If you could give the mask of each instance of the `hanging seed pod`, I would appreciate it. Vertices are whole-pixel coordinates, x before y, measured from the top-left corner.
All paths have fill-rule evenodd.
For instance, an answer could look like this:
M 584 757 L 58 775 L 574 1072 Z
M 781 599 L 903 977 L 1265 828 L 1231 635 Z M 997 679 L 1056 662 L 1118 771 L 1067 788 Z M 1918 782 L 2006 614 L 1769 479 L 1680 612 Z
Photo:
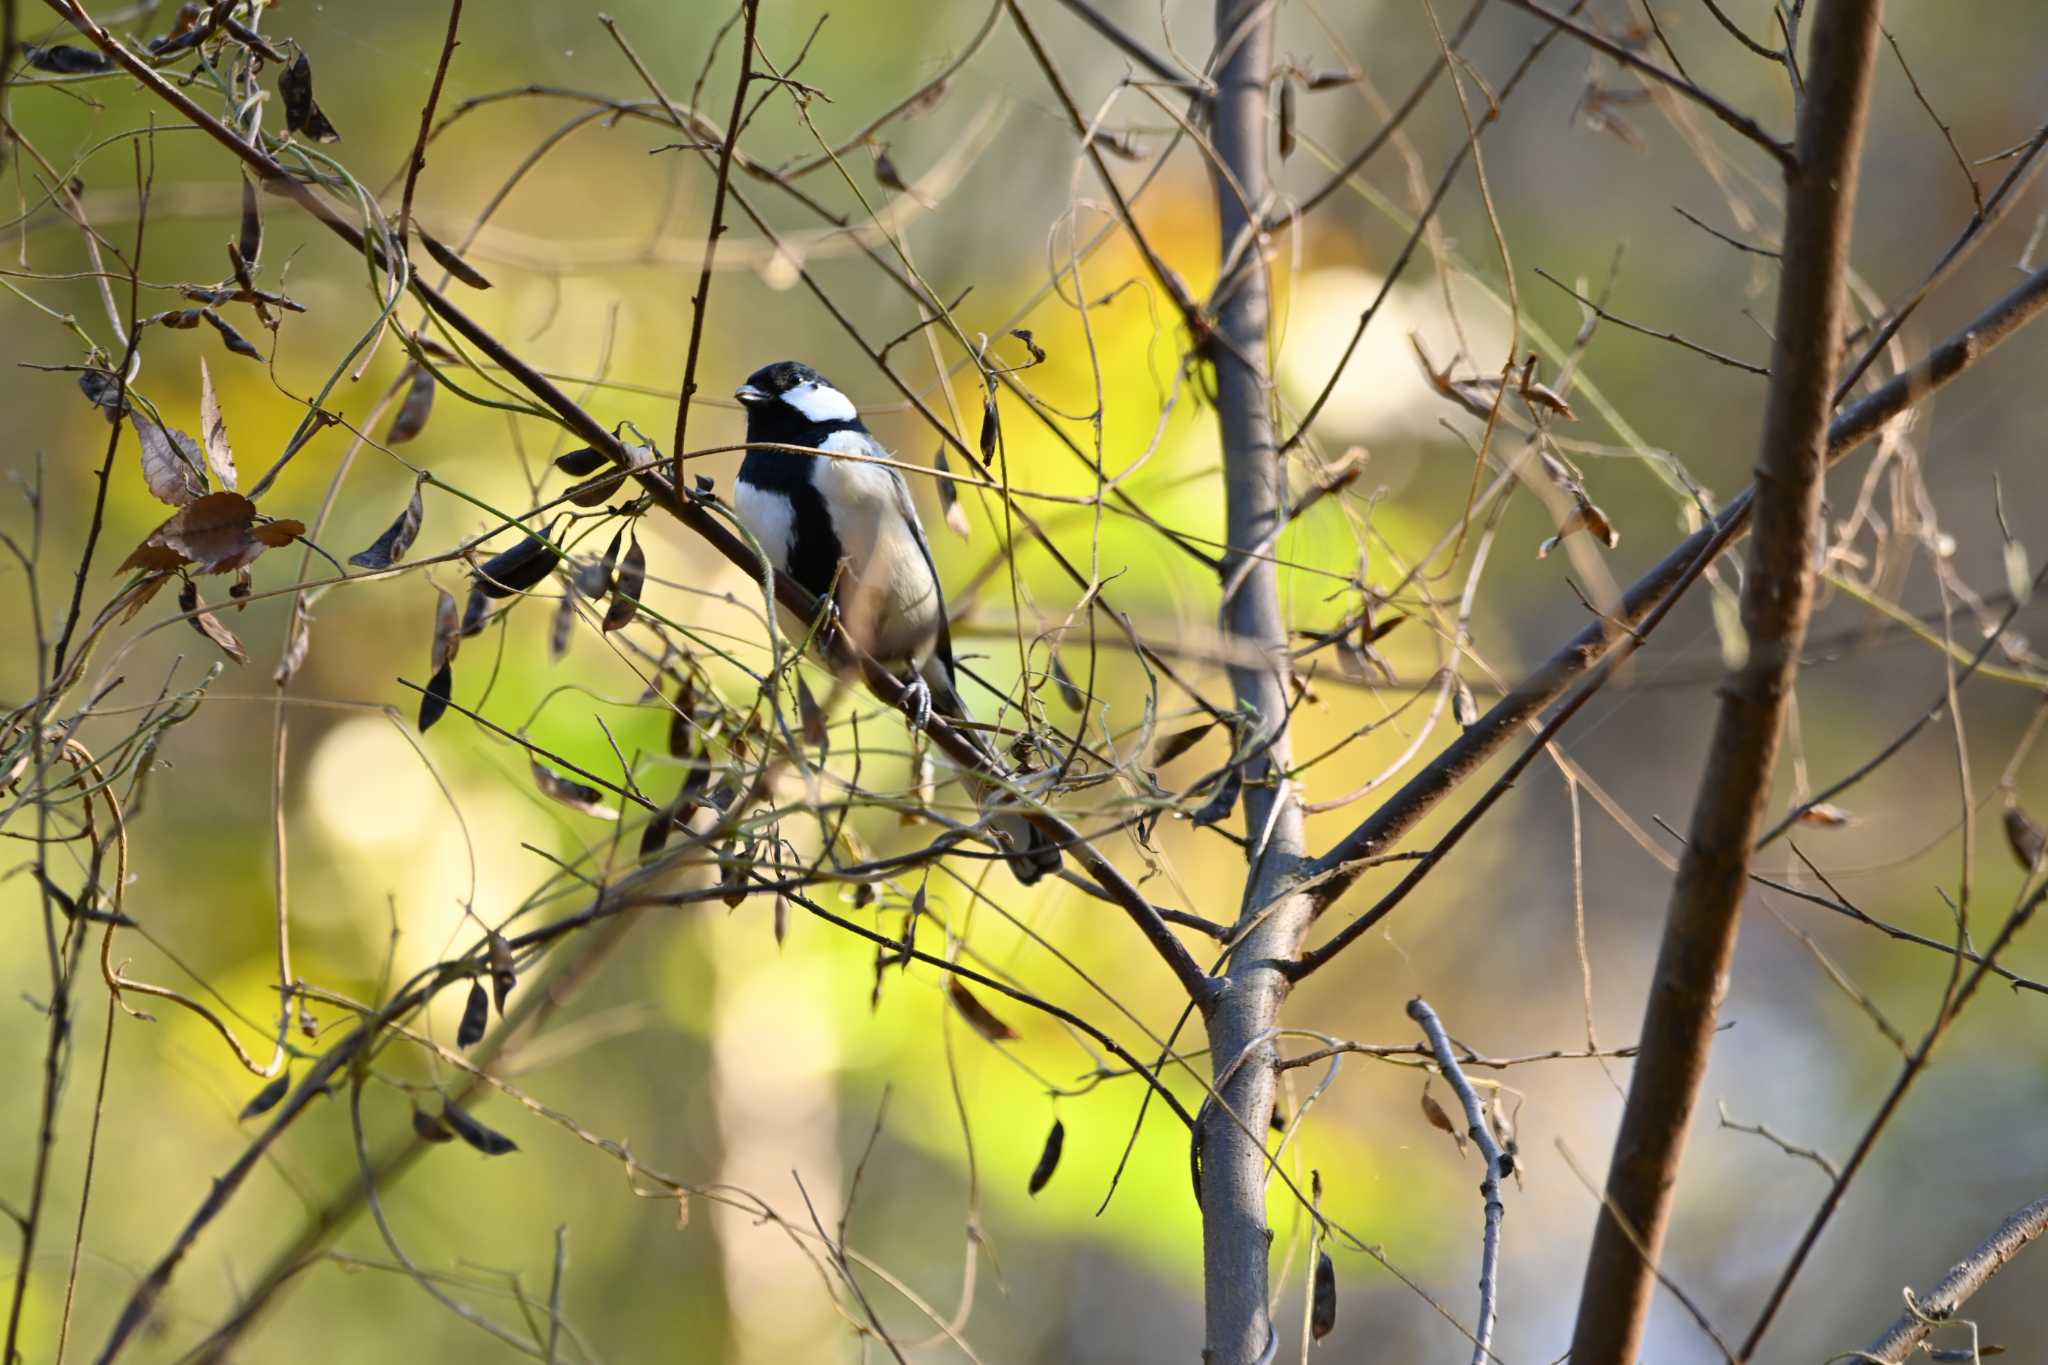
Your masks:
M 263 217 L 259 198 L 254 182 L 244 175 L 242 183 L 241 216 L 237 247 L 241 260 L 252 270 L 257 264 L 260 256 L 263 238 Z
M 1049 1182 L 1058 1168 L 1064 1145 L 1064 1123 L 1057 1118 L 1047 1136 L 1038 1162 L 1030 1176 L 1027 1189 L 1030 1196 L 1035 1197 Z
M 616 631 L 632 623 L 638 614 L 640 598 L 645 590 L 646 572 L 644 552 L 635 535 L 630 541 L 625 558 L 621 563 L 613 585 L 612 598 L 602 623 L 604 632 Z
M 513 1140 L 481 1123 L 453 1102 L 444 1102 L 442 1119 L 457 1136 L 483 1154 L 492 1156 L 506 1154 L 517 1150 L 517 1145 Z
M 412 495 L 406 508 L 368 548 L 351 556 L 348 562 L 353 566 L 373 571 L 385 569 L 402 560 L 419 533 L 423 520 L 424 508 L 421 483 L 416 481 Z
M 481 981 L 472 981 L 457 1035 L 457 1046 L 467 1049 L 482 1040 L 488 1024 L 489 1010 L 489 997 Z
M 417 718 L 417 730 L 423 734 L 441 719 L 448 709 L 452 696 L 452 666 L 444 663 L 432 677 L 423 692 Z
M 1333 1260 L 1327 1250 L 1319 1253 L 1314 1276 L 1311 1310 L 1311 1336 L 1319 1343 L 1335 1329 L 1337 1316 L 1336 1274 Z
M 260 1116 L 273 1108 L 284 1098 L 290 1087 L 290 1077 L 288 1072 L 283 1072 L 260 1089 L 238 1114 L 238 1121 L 244 1122 Z
M 572 477 L 582 478 L 594 473 L 609 463 L 606 457 L 592 448 L 586 447 L 566 452 L 556 457 L 554 463 L 558 469 Z
M 302 50 L 293 62 L 279 74 L 278 87 L 284 108 L 287 130 L 295 134 L 302 133 L 316 141 L 327 143 L 338 141 L 339 135 L 320 109 L 314 97 L 312 73 L 308 56 Z
M 502 1018 L 506 1000 L 517 979 L 513 953 L 509 943 L 502 934 L 492 930 L 488 938 L 488 958 L 490 966 L 495 1006 Z
M 455 1134 L 442 1120 L 415 1105 L 412 1111 L 412 1125 L 415 1135 L 423 1141 L 440 1144 L 455 1141 Z
M 547 539 L 530 536 L 478 566 L 477 591 L 490 598 L 503 598 L 529 590 L 544 580 L 560 560 L 560 552 L 547 542 L 553 539 L 552 523 Z

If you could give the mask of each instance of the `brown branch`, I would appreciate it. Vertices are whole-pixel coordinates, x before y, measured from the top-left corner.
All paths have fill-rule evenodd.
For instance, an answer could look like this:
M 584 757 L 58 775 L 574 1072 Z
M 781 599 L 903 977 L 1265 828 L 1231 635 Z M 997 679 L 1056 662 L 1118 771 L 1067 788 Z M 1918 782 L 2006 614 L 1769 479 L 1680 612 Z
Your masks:
M 689 412 L 696 387 L 696 377 L 708 297 L 718 244 L 725 230 L 724 216 L 735 149 L 744 124 L 746 94 L 751 81 L 758 0 L 742 0 L 744 18 L 740 54 L 740 70 L 734 93 L 733 109 L 719 152 L 711 214 L 696 293 L 692 299 L 692 320 L 672 447 L 674 463 L 672 481 L 676 489 L 683 486 L 683 464 Z
M 433 126 L 433 119 L 455 48 L 459 45 L 458 35 L 464 0 L 451 0 L 448 24 L 429 92 L 422 108 L 419 131 L 407 163 L 397 230 L 400 252 L 405 251 L 412 222 L 412 212 L 417 179 L 425 164 L 425 151 Z
M 1955 1266 L 1934 1288 L 1911 1299 L 1912 1306 L 1855 1359 L 1896 1365 L 1914 1355 L 1938 1323 L 1949 1318 L 1996 1274 L 2048 1229 L 2048 1197 L 2030 1204 L 2008 1216 L 1990 1238 Z
M 1741 604 L 1749 658 L 1723 686 L 1716 730 L 1671 902 L 1642 1032 L 1642 1051 L 1632 1078 L 1582 1290 L 1572 1349 L 1574 1365 L 1625 1365 L 1638 1359 L 1687 1137 L 1733 955 L 1750 858 L 1768 800 L 1816 580 L 1814 549 L 1828 446 L 1828 415 L 1843 344 L 1849 251 L 1861 148 L 1876 63 L 1880 0 L 1828 0 L 1817 12 L 1796 159 L 1788 174 L 1783 271 L 1759 469 L 1756 523 Z

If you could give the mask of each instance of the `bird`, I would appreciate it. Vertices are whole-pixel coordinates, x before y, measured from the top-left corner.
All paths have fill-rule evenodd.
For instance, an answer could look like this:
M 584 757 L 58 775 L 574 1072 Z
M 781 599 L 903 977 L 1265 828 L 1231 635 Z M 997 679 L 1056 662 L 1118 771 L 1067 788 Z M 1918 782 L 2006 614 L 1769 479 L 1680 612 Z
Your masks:
M 734 393 L 747 415 L 746 450 L 735 484 L 734 512 L 774 565 L 820 600 L 837 606 L 842 627 L 862 649 L 903 678 L 908 694 L 904 706 L 919 731 L 934 711 L 953 721 L 972 719 L 958 686 L 943 590 L 929 543 L 908 487 L 886 450 L 865 427 L 853 402 L 814 368 L 795 361 L 781 361 L 758 368 Z M 987 817 L 1014 877 L 1027 887 L 1060 868 L 1058 845 L 1016 811 L 990 808 L 1004 789 L 963 770 L 960 780 Z M 1000 771 L 993 753 L 970 731 L 962 731 Z M 792 635 L 807 635 L 811 623 L 790 620 Z

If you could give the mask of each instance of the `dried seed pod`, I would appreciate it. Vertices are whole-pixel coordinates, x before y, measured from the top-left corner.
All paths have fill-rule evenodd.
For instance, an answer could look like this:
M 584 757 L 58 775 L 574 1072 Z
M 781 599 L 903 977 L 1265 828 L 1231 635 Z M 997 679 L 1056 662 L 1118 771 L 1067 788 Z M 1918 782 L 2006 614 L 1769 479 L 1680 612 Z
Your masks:
M 2004 814 L 2004 827 L 2010 848 L 2023 870 L 2031 873 L 2041 862 L 2044 850 L 2048 848 L 2048 833 L 2015 803 L 2007 807 Z
M 263 238 L 263 216 L 255 184 L 245 175 L 242 179 L 242 201 L 240 227 L 236 245 L 241 259 L 249 268 L 254 268 L 259 260 Z
M 556 467 L 572 477 L 583 478 L 598 471 L 609 463 L 606 457 L 592 448 L 586 447 L 564 452 L 553 461 Z
M 423 691 L 417 719 L 417 730 L 423 734 L 433 726 L 446 712 L 452 698 L 452 666 L 444 663 L 435 673 Z
M 548 539 L 530 536 L 478 566 L 477 590 L 490 598 L 502 598 L 531 589 L 545 579 L 560 561 L 561 552 L 547 542 L 553 538 L 551 524 Z
M 385 569 L 402 560 L 421 530 L 424 510 L 421 482 L 416 481 L 408 505 L 371 546 L 351 556 L 348 562 L 354 566 L 372 571 Z
M 1063 1151 L 1064 1139 L 1064 1123 L 1057 1118 L 1047 1136 L 1038 1162 L 1029 1179 L 1027 1190 L 1029 1195 L 1034 1197 L 1045 1187 L 1056 1172 Z
M 619 630 L 630 624 L 638 614 L 640 598 L 645 591 L 646 565 L 644 552 L 635 535 L 630 542 L 613 584 L 612 599 L 602 623 L 602 629 L 607 632 Z
M 239 1113 L 238 1122 L 258 1117 L 272 1109 L 284 1098 L 290 1087 L 289 1071 L 281 1073 L 258 1091 Z
M 1334 1262 L 1328 1251 L 1321 1251 L 1318 1257 L 1313 1284 L 1310 1327 L 1313 1340 L 1320 1342 L 1334 1330 L 1337 1317 L 1337 1294 Z
M 284 107 L 287 130 L 293 133 L 302 133 L 316 141 L 327 143 L 338 141 L 339 135 L 319 107 L 314 97 L 312 75 L 309 58 L 302 50 L 293 62 L 280 73 L 277 83 Z
M 386 434 L 386 444 L 404 443 L 417 437 L 423 430 L 431 414 L 438 382 L 430 369 L 415 362 L 408 367 L 409 382 L 406 395 Z
M 419 229 L 415 222 L 414 227 L 419 239 L 431 258 L 453 277 L 471 288 L 486 290 L 492 287 L 489 279 L 463 259 L 455 249 L 441 242 L 423 229 Z
M 457 1046 L 467 1049 L 482 1040 L 488 1024 L 489 1010 L 489 997 L 481 981 L 472 981 L 457 1034 Z
M 952 1002 L 969 1024 L 984 1038 L 992 1042 L 1015 1040 L 1019 1037 L 1015 1030 L 993 1013 L 967 989 L 957 976 L 949 976 L 948 989 Z
M 514 956 L 509 943 L 502 934 L 492 930 L 488 937 L 488 959 L 490 966 L 495 1007 L 502 1018 L 506 999 L 517 982 Z
M 442 1120 L 415 1105 L 412 1111 L 412 1125 L 415 1135 L 422 1140 L 432 1143 L 446 1143 L 455 1140 L 455 1134 Z
M 451 1101 L 444 1103 L 442 1119 L 455 1135 L 483 1154 L 493 1156 L 517 1151 L 517 1145 L 513 1140 L 483 1124 Z

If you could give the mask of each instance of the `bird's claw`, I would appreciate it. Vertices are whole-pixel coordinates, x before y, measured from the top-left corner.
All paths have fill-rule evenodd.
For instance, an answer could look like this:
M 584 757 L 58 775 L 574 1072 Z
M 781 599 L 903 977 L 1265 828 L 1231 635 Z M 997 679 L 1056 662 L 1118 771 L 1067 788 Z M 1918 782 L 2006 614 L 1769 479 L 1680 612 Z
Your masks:
M 913 731 L 921 732 L 927 727 L 933 713 L 933 702 L 930 686 L 921 678 L 913 677 L 906 685 L 901 703 Z

